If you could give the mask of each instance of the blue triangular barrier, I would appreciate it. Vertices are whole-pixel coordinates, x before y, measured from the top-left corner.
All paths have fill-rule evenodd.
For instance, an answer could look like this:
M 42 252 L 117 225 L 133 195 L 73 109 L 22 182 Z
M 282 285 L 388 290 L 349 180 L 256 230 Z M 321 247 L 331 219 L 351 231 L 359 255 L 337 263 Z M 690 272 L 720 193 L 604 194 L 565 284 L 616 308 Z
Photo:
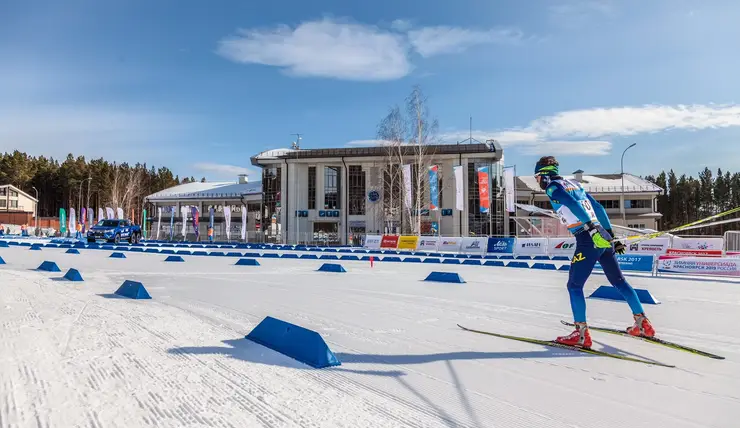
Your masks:
M 319 257 L 319 259 L 337 260 L 338 260 L 338 256 L 336 255 L 324 254 Z M 400 259 L 399 260 L 400 262 Z
M 288 258 L 293 259 L 297 259 L 299 258 L 298 254 L 290 253 L 285 253 L 281 255 L 281 258 L 286 259 Z
M 341 363 L 317 332 L 267 316 L 245 338 L 282 354 L 315 368 L 321 368 L 341 365 Z
M 238 252 L 228 252 L 226 255 L 226 256 L 231 257 L 241 257 L 242 255 L 242 253 Z
M 447 258 L 442 261 L 443 264 L 461 264 L 460 260 L 458 259 Z
M 463 279 L 458 273 L 450 272 L 442 272 L 432 271 L 423 281 L 441 282 L 450 283 L 466 283 Z
M 318 259 L 318 256 L 317 256 L 313 254 L 303 254 L 299 257 L 302 259 Z
M 509 267 L 520 268 L 529 268 L 529 264 L 526 262 L 510 262 L 505 266 Z
M 42 248 L 41 245 L 35 244 L 30 247 L 30 250 L 37 251 L 41 251 Z
M 6 263 L 2 257 L 0 257 L 0 265 L 6 264 Z
M 438 258 L 425 258 L 423 261 L 423 263 L 433 263 L 437 264 L 441 263 L 440 259 Z
M 51 261 L 45 261 L 36 269 L 38 270 L 52 272 L 61 272 L 60 268 L 58 266 L 55 262 Z
M 0 241 L 0 247 L 5 248 L 9 247 L 9 245 L 7 241 Z
M 597 288 L 588 298 L 595 298 L 611 300 L 619 300 L 624 301 L 624 298 L 617 288 L 610 285 L 605 285 Z M 650 304 L 661 304 L 647 289 L 636 289 L 635 290 L 639 300 L 641 303 Z
M 328 263 L 324 263 L 318 270 L 318 271 L 325 272 L 334 272 L 339 273 L 346 272 L 345 268 L 341 265 L 340 264 Z
M 141 282 L 128 280 L 125 280 L 124 282 L 115 293 L 117 295 L 134 299 L 151 299 L 151 297 Z
M 558 270 L 563 271 L 570 271 L 570 266 L 569 264 L 565 264 L 565 265 L 560 266 L 560 268 L 558 268 Z
M 407 257 L 403 259 L 404 264 L 405 263 L 420 263 L 423 261 L 418 257 Z
M 260 266 L 260 264 L 256 259 L 250 258 L 243 258 L 238 260 L 235 264 L 235 265 L 240 266 Z
M 262 256 L 262 258 L 279 258 L 280 256 L 279 254 L 275 253 L 264 253 Z
M 347 260 L 358 261 L 359 259 L 359 257 L 355 255 L 344 255 L 340 257 L 340 260 Z
M 110 254 L 109 258 L 122 258 L 122 259 L 126 258 L 126 255 L 124 253 L 118 252 L 114 252 Z
M 486 266 L 491 266 L 504 267 L 505 265 L 506 264 L 502 261 L 498 260 L 488 260 L 483 264 Z
M 64 252 L 67 254 L 80 254 L 79 250 L 75 248 L 70 248 L 72 249 L 68 249 Z
M 80 273 L 77 269 L 71 268 L 70 268 L 64 276 L 64 279 L 71 281 L 78 282 L 84 281 Z
M 557 269 L 555 265 L 551 263 L 534 263 L 531 268 L 533 269 L 550 270 L 555 270 Z
M 477 259 L 467 259 L 462 262 L 463 265 L 476 265 L 480 266 L 481 265 L 481 261 Z
M 168 262 L 184 262 L 184 260 L 181 256 L 177 255 L 170 255 L 163 261 Z

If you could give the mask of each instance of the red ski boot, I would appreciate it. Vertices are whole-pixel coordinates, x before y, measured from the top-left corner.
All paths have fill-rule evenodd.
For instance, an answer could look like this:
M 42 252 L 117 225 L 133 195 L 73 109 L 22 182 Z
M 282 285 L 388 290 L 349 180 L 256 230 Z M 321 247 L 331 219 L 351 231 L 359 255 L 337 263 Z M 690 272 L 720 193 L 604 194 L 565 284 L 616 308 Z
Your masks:
M 565 336 L 557 337 L 556 342 L 567 345 L 590 349 L 592 345 L 592 341 L 589 330 L 586 323 L 575 322 L 576 329 L 569 335 Z
M 634 336 L 654 337 L 655 331 L 651 324 L 649 320 L 644 313 L 632 315 L 635 320 L 635 324 L 631 327 L 627 328 L 627 333 Z

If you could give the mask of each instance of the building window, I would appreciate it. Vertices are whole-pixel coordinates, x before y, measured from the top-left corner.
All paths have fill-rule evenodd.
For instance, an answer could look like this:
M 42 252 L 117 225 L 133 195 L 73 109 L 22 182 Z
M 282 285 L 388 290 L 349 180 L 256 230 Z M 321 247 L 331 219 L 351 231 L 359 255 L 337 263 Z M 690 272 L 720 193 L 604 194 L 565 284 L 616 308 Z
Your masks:
M 620 206 L 620 201 L 618 200 L 596 200 L 606 209 L 618 209 Z
M 18 200 L 10 200 L 10 207 L 13 208 L 18 208 Z
M 17 191 L 10 190 L 10 197 L 18 197 L 18 195 L 19 195 Z
M 468 220 L 468 227 L 467 234 L 470 236 L 503 235 L 504 226 L 503 216 L 504 206 L 503 201 L 503 197 L 500 186 L 503 172 L 502 167 L 499 163 L 492 164 L 486 160 L 482 160 L 478 162 L 469 162 L 467 166 Z M 489 213 L 480 213 L 480 204 L 478 180 L 478 167 L 488 167 L 489 177 Z
M 281 222 L 279 216 L 281 209 L 281 167 L 272 166 L 263 169 L 262 184 L 264 211 L 261 215 L 261 219 L 265 219 L 261 223 L 262 230 L 269 236 L 277 234 L 277 230 L 269 226 L 274 218 L 276 224 Z
M 637 229 L 645 229 L 646 224 L 628 224 L 629 229 L 630 228 Z
M 311 165 L 308 169 L 308 210 L 316 210 L 316 167 Z
M 341 177 L 340 173 L 341 169 L 340 167 L 324 167 L 324 209 L 334 209 L 332 210 L 340 209 L 341 203 L 340 195 L 341 187 Z
M 366 182 L 365 173 L 359 165 L 350 165 L 348 168 L 348 175 L 349 211 L 349 215 L 365 215 L 365 203 L 366 199 L 365 195 L 366 189 Z
M 7 200 L 3 199 L 0 199 L 0 208 L 6 208 L 7 206 Z
M 552 206 L 550 201 L 549 200 L 543 201 L 539 201 L 539 200 L 534 202 L 534 206 L 538 208 L 545 209 L 552 209 Z
M 7 190 L 9 189 L 5 188 L 0 188 L 0 196 L 7 196 Z
M 642 209 L 651 208 L 652 206 L 652 201 L 650 200 L 644 199 L 641 199 L 637 200 L 626 200 L 625 203 L 625 209 Z

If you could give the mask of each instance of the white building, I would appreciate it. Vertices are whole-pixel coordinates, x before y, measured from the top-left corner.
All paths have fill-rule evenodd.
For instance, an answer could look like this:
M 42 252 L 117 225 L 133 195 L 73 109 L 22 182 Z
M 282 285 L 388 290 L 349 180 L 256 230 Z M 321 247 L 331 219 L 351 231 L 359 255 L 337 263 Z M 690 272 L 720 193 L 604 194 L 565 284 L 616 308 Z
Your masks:
M 34 220 L 36 216 L 36 212 L 38 200 L 25 192 L 10 184 L 0 185 L 0 223 L 7 224 L 23 225 L 34 226 Z
M 240 175 L 236 182 L 195 182 L 178 185 L 155 193 L 146 197 L 145 202 L 149 203 L 148 222 L 147 229 L 150 240 L 156 238 L 157 231 L 158 209 L 162 207 L 162 216 L 159 239 L 168 239 L 170 235 L 170 221 L 174 213 L 173 240 L 196 240 L 192 223 L 192 216 L 188 214 L 188 219 L 185 236 L 182 235 L 182 207 L 197 207 L 199 214 L 199 236 L 201 241 L 207 239 L 207 227 L 210 215 L 210 208 L 214 209 L 214 241 L 226 241 L 226 224 L 224 214 L 224 206 L 231 206 L 231 217 L 230 240 L 239 242 L 241 235 L 241 224 L 243 206 L 247 208 L 247 240 L 252 241 L 259 240 L 261 191 L 260 181 L 250 183 L 245 175 Z
M 267 226 L 265 230 L 267 241 L 293 243 L 320 243 L 338 244 L 357 243 L 365 233 L 399 233 L 407 231 L 411 221 L 417 222 L 417 211 L 396 209 L 401 198 L 401 179 L 394 180 L 400 162 L 390 160 L 389 149 L 385 147 L 366 148 L 302 149 L 285 149 L 265 151 L 251 158 L 252 164 L 262 168 L 263 212 Z M 439 177 L 439 210 L 420 209 L 422 234 L 440 234 L 446 236 L 504 234 L 507 228 L 504 220 L 503 195 L 501 184 L 503 152 L 498 142 L 434 145 L 430 145 L 420 173 L 427 174 L 426 167 L 437 164 Z M 480 213 L 477 171 L 478 167 L 488 167 L 491 204 L 489 213 Z M 458 165 L 462 166 L 461 211 L 457 209 L 457 190 L 453 170 Z M 429 180 L 424 178 L 422 190 L 423 207 L 429 207 Z M 403 146 L 404 163 L 412 163 L 415 146 Z
M 664 190 L 653 183 L 631 174 L 625 173 L 623 183 L 621 174 L 602 174 L 586 175 L 581 169 L 564 178 L 573 179 L 581 183 L 586 191 L 590 193 L 606 210 L 612 224 L 620 225 L 638 229 L 652 229 L 657 230 L 659 220 L 663 215 L 657 211 L 657 198 Z M 549 199 L 539 186 L 533 175 L 518 176 L 516 182 L 516 190 L 517 204 L 533 205 L 539 208 L 550 210 L 552 209 Z M 526 217 L 531 214 L 518 208 L 517 217 Z M 564 234 L 564 230 L 558 230 L 558 234 Z M 557 234 L 552 229 L 549 234 Z

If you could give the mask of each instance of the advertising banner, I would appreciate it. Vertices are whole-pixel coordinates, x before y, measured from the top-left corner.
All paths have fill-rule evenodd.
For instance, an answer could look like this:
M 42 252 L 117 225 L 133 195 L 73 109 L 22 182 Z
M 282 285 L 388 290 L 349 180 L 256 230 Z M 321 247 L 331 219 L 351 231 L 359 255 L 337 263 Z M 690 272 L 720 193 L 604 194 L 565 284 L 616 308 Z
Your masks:
M 456 210 L 460 211 L 464 211 L 464 205 L 465 199 L 463 196 L 463 171 L 462 166 L 454 166 L 453 169 L 455 179 L 455 183 L 456 197 L 455 195 Z
M 514 247 L 516 242 L 516 238 L 500 238 L 490 237 L 488 239 L 486 251 L 487 253 L 506 254 L 512 254 L 514 251 Z
M 381 244 L 382 236 L 380 235 L 366 235 L 364 245 L 363 247 L 367 249 L 379 249 L 381 248 Z
M 412 206 L 412 197 L 411 174 L 411 166 L 407 164 L 402 166 L 402 174 L 404 186 L 404 195 L 405 207 L 409 210 Z
M 193 206 L 192 208 L 191 206 L 192 214 L 193 226 L 196 238 L 197 241 L 199 237 L 199 211 L 197 207 Z
M 243 205 L 241 211 L 241 220 L 242 218 L 241 227 L 241 237 L 242 241 L 246 241 L 247 220 L 247 215 L 248 211 L 246 206 Z
M 382 238 L 380 247 L 382 248 L 389 249 L 396 249 L 398 244 L 399 236 L 395 235 L 383 235 Z
M 574 252 L 576 244 L 576 238 L 549 238 L 548 245 L 548 254 L 555 256 L 572 256 Z
M 125 219 L 124 212 L 122 208 L 120 207 L 118 207 L 116 213 L 117 211 L 117 219 Z
M 516 203 L 515 190 L 515 167 L 505 167 L 503 171 L 503 176 L 505 189 L 506 203 L 506 208 L 508 212 L 515 212 L 516 208 L 515 203 Z
M 478 168 L 478 178 L 479 198 L 480 202 L 479 207 L 481 213 L 488 213 L 490 204 L 489 192 L 488 173 L 488 166 Z
M 461 248 L 462 244 L 462 238 L 450 238 L 442 237 L 439 239 L 438 250 L 444 252 L 459 252 Z
M 434 165 L 429 167 L 430 193 L 430 210 L 437 210 L 439 207 L 438 169 L 438 165 Z
M 722 250 L 709 250 L 689 249 L 685 249 L 669 248 L 666 252 L 667 255 L 680 256 L 685 256 L 708 257 L 722 257 Z
M 628 271 L 648 272 L 652 272 L 654 263 L 655 255 L 641 254 L 626 254 L 622 255 L 618 254 L 616 257 L 621 270 Z M 597 261 L 596 268 L 602 269 L 600 265 Z
M 518 238 L 515 247 L 515 253 L 521 255 L 547 255 L 548 238 Z
M 681 249 L 704 250 L 722 250 L 724 242 L 723 238 L 717 237 L 695 238 L 688 238 L 674 237 L 673 240 L 672 248 Z
M 406 250 L 416 250 L 419 239 L 419 236 L 399 236 L 398 242 L 397 249 Z
M 481 254 L 486 251 L 488 238 L 486 237 L 463 237 L 462 240 L 462 247 L 461 245 L 462 252 L 470 254 Z
M 422 236 L 419 241 L 417 248 L 418 251 L 432 252 L 437 251 L 438 241 L 439 241 L 437 237 L 424 237 Z
M 106 207 L 106 218 L 109 219 L 114 219 L 115 216 L 113 208 L 109 207 Z
M 230 240 L 231 218 L 231 207 L 229 206 L 225 206 L 223 210 L 224 214 L 225 221 L 226 227 L 226 234 L 227 240 Z
M 66 236 L 67 230 L 66 212 L 64 208 L 60 208 L 59 212 L 60 222 L 60 232 L 63 237 Z
M 667 238 L 657 238 L 649 239 L 642 241 L 634 243 L 626 243 L 628 247 L 628 252 L 633 253 L 660 254 L 664 254 L 670 245 L 670 239 L 666 237 Z
M 157 210 L 157 228 L 156 233 L 155 240 L 159 240 L 159 236 L 161 227 L 162 207 L 158 207 Z
M 669 273 L 684 273 L 706 275 L 740 276 L 740 259 L 732 258 L 717 258 L 685 257 L 675 258 L 672 256 L 661 256 L 658 262 L 658 272 Z

